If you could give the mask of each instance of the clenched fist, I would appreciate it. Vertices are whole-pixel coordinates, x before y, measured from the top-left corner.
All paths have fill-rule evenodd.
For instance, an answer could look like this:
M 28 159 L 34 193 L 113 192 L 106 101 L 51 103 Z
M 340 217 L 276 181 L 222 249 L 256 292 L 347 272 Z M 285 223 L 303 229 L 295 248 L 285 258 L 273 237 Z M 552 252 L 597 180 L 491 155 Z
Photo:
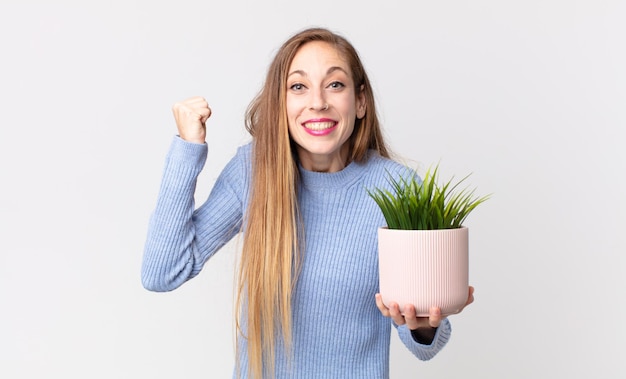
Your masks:
M 174 104 L 172 109 L 180 137 L 186 141 L 201 144 L 205 142 L 206 134 L 206 130 L 205 123 L 212 113 L 207 102 L 204 98 L 196 96 Z

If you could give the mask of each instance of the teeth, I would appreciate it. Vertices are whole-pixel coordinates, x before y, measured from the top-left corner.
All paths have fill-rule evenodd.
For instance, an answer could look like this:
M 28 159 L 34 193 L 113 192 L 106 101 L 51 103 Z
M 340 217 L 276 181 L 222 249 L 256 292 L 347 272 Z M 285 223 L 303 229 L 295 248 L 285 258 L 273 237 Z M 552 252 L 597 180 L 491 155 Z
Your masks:
M 334 126 L 336 124 L 333 122 L 313 122 L 305 124 L 306 128 L 313 130 L 323 130 L 328 129 Z

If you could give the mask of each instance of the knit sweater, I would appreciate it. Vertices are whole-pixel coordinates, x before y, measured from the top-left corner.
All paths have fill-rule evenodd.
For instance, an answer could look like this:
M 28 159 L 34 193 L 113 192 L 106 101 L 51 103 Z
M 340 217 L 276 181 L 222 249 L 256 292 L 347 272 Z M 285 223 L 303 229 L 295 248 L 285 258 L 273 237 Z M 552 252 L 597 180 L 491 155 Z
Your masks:
M 298 194 L 299 208 L 303 219 L 305 244 L 302 267 L 292 299 L 293 338 L 292 357 L 289 363 L 280 343 L 277 351 L 276 378 L 388 378 L 390 337 L 393 322 L 381 314 L 374 301 L 378 288 L 377 228 L 386 224 L 381 212 L 366 190 L 387 184 L 388 172 L 400 173 L 405 167 L 370 150 L 366 163 L 352 162 L 341 171 L 333 173 L 310 172 L 300 167 Z M 248 202 L 251 173 L 251 144 L 242 146 L 220 174 L 206 202 L 194 211 L 194 194 L 197 178 L 207 159 L 207 145 L 188 143 L 175 136 L 168 154 L 156 208 L 150 220 L 142 269 L 142 283 L 148 289 L 154 291 L 170 291 L 197 275 L 210 257 L 242 230 L 242 222 Z M 418 344 L 405 326 L 396 327 L 402 342 L 419 359 L 428 360 L 437 354 L 449 340 L 451 328 L 448 320 L 444 318 L 431 345 Z M 245 339 L 241 338 L 239 358 L 242 378 L 247 378 L 247 361 Z

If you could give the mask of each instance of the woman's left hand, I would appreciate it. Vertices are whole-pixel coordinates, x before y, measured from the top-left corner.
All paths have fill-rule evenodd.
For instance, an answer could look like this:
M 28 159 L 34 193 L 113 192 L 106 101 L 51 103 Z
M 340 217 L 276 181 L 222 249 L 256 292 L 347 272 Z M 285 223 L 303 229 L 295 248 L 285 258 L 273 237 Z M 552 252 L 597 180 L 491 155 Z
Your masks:
M 391 318 L 396 325 L 405 325 L 411 330 L 415 330 L 419 328 L 438 328 L 443 318 L 439 307 L 432 307 L 429 311 L 429 317 L 417 317 L 414 305 L 406 305 L 404 311 L 404 316 L 401 312 L 398 303 L 391 303 L 388 309 L 383 302 L 380 294 L 376 294 L 376 304 L 383 316 Z M 474 288 L 470 286 L 468 296 L 467 302 L 459 312 L 474 301 Z

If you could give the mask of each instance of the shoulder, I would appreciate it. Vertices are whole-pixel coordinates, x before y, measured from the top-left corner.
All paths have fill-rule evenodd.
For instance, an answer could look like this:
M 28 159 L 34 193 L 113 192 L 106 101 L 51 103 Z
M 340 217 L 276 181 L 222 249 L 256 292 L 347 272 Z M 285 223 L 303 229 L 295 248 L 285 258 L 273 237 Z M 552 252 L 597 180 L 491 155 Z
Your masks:
M 368 155 L 367 161 L 365 162 L 367 175 L 364 176 L 364 183 L 366 187 L 370 189 L 375 187 L 382 188 L 390 188 L 390 179 L 396 180 L 400 178 L 406 178 L 414 176 L 419 176 L 414 168 L 390 158 L 380 156 L 377 152 L 372 150 Z
M 247 162 L 251 161 L 252 151 L 252 142 L 247 142 L 237 147 L 236 152 L 233 158 L 231 159 L 235 160 L 239 160 L 243 162 Z
M 250 157 L 252 152 L 252 148 L 253 144 L 252 141 L 250 141 L 238 147 L 237 151 L 237 155 L 240 155 Z
M 374 168 L 381 168 L 391 170 L 404 170 L 408 169 L 408 166 L 397 161 L 391 158 L 381 156 L 374 150 L 370 150 L 368 153 L 367 164 Z
M 234 154 L 223 169 L 220 175 L 222 178 L 232 182 L 235 182 L 239 185 L 243 185 L 249 181 L 251 169 L 251 143 L 246 143 L 246 144 L 239 146 Z
M 390 158 L 380 156 L 376 151 L 370 150 L 368 154 L 367 162 L 365 163 L 368 167 L 368 171 L 377 176 L 383 173 L 386 177 L 393 176 L 399 176 L 414 175 L 417 173 L 414 169 L 407 165 Z
M 248 170 L 251 168 L 252 154 L 252 142 L 248 142 L 238 147 L 235 154 L 229 163 L 229 165 L 235 165 L 242 169 Z

